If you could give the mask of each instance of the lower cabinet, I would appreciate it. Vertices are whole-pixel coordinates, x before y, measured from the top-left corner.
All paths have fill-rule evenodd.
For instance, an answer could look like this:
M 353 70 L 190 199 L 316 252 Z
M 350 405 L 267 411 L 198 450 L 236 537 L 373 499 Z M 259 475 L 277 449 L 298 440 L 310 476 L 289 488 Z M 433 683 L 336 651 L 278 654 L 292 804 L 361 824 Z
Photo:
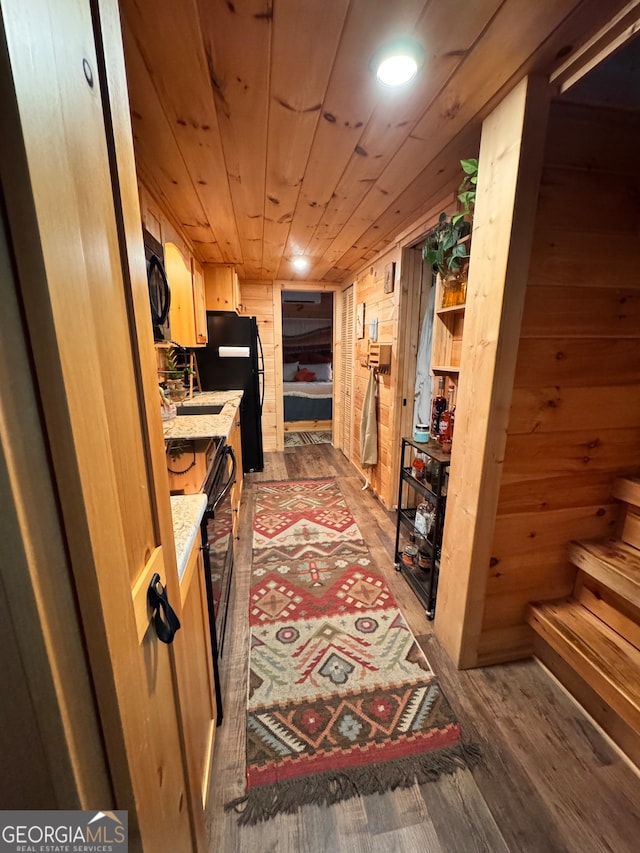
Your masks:
M 202 491 L 214 457 L 216 448 L 215 442 L 210 439 L 171 439 L 166 442 L 166 456 L 170 490 L 171 494 L 194 494 Z
M 174 642 L 182 646 L 178 652 L 188 664 L 185 670 L 187 676 L 182 680 L 179 698 L 183 720 L 185 746 L 188 770 L 192 785 L 204 809 L 209 791 L 216 727 L 217 710 L 207 597 L 200 537 L 198 536 L 192 550 L 181 582 L 182 626 Z

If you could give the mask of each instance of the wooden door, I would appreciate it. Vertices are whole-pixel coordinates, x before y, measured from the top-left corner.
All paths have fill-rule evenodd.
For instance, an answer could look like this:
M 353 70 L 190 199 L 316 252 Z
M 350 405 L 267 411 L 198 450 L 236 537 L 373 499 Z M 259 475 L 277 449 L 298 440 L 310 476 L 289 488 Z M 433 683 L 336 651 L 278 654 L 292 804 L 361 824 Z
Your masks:
M 352 437 L 352 404 L 354 357 L 354 286 L 350 285 L 342 294 L 341 330 L 340 381 L 340 408 L 341 412 L 340 425 L 340 446 L 347 458 L 351 459 Z
M 114 803 L 86 803 L 84 807 L 129 809 L 130 850 L 195 850 L 192 786 L 184 766 L 178 693 L 180 650 L 159 643 L 150 627 L 145 594 L 152 573 L 158 571 L 180 616 L 181 608 L 173 542 L 144 263 L 117 5 L 113 0 L 80 3 L 73 0 L 1 0 L 0 78 L 3 132 L 0 144 L 0 172 L 18 283 L 42 410 L 43 430 L 48 445 L 84 637 L 115 796 Z

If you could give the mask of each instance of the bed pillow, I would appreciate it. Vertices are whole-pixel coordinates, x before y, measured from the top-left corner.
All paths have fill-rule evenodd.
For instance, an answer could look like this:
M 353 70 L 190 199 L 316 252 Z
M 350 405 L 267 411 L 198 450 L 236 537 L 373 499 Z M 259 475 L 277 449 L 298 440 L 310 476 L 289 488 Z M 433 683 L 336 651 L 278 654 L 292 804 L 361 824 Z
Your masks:
M 283 364 L 283 381 L 295 381 L 295 376 L 299 369 L 299 362 L 294 362 L 292 363 L 287 363 Z
M 316 381 L 330 381 L 332 378 L 331 364 L 325 363 L 305 364 L 301 363 L 300 368 L 301 370 L 305 369 L 310 370 L 312 369 L 315 374 Z
M 306 382 L 310 382 L 315 380 L 316 376 L 315 372 L 302 367 L 295 375 L 295 381 Z

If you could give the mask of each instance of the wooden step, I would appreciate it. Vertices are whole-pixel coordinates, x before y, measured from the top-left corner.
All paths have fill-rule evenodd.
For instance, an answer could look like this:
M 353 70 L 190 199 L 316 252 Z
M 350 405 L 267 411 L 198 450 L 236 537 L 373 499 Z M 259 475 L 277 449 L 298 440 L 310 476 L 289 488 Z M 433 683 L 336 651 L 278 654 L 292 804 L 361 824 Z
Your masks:
M 613 483 L 612 493 L 614 497 L 640 509 L 640 478 L 628 477 L 623 478 L 619 478 Z
M 622 519 L 620 538 L 625 542 L 640 550 L 640 478 L 619 478 L 614 483 L 612 491 L 613 496 L 626 504 Z
M 630 603 L 635 607 L 640 608 L 640 551 L 619 540 L 607 539 L 609 540 L 585 540 L 571 542 L 569 546 L 569 556 L 573 564 Z
M 640 652 L 573 599 L 563 599 L 557 601 L 538 603 L 529 605 L 528 621 L 537 634 L 569 664 L 572 668 L 636 733 L 640 734 Z

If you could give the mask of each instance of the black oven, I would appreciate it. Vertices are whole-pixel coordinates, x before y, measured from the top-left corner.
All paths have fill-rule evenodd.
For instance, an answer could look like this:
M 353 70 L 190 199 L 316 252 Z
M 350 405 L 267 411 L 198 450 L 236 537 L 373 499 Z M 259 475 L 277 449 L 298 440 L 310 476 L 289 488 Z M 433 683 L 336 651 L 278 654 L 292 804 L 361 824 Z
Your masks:
M 232 448 L 221 441 L 217 448 L 204 489 L 207 496 L 207 504 L 202 523 L 202 529 L 205 575 L 210 621 L 211 639 L 216 675 L 216 689 L 218 708 L 218 726 L 223 718 L 220 684 L 220 665 L 223 652 L 233 569 L 233 515 L 231 501 L 231 490 L 236 478 L 237 464 Z

